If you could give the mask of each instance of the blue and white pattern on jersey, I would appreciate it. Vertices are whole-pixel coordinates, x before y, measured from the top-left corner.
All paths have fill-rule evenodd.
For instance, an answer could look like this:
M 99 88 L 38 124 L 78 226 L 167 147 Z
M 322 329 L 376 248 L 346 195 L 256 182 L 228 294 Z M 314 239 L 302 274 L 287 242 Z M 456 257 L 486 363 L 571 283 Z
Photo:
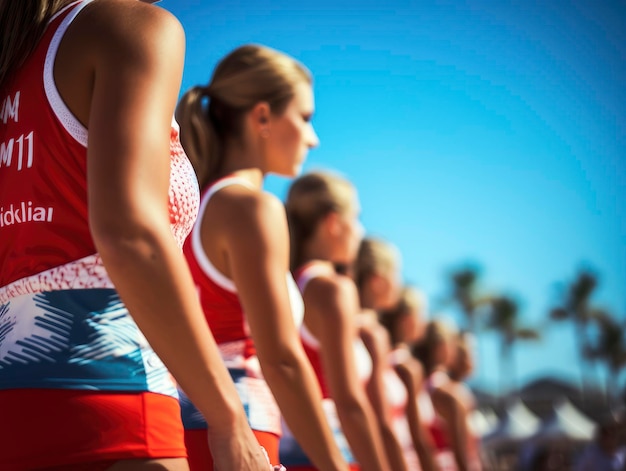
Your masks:
M 148 391 L 177 396 L 177 392 L 168 372 L 160 360 L 152 350 L 127 311 L 114 289 L 77 289 L 42 292 L 15 297 L 0 306 L 0 389 L 27 388 L 61 388 L 135 392 Z

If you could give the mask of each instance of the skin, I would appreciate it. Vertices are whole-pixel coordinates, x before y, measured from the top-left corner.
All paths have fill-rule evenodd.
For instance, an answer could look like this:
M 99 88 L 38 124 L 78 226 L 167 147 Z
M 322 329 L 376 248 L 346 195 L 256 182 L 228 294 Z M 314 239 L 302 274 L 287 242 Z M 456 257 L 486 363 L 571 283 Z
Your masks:
M 450 375 L 453 379 L 448 386 L 448 391 L 453 398 L 455 403 L 454 407 L 457 409 L 460 416 L 458 420 L 463 422 L 456 425 L 459 429 L 459 435 L 457 439 L 460 444 L 455 447 L 460 449 L 454 455 L 471 457 L 473 462 L 477 463 L 476 448 L 473 442 L 475 440 L 468 425 L 467 419 L 475 407 L 475 401 L 471 392 L 465 385 L 463 381 L 471 375 L 474 370 L 474 364 L 469 345 L 459 343 L 456 347 L 456 353 L 454 360 L 450 366 Z M 460 442 L 464 437 L 466 442 Z
M 299 340 L 298 331 L 293 321 L 285 275 L 289 270 L 289 237 L 284 206 L 278 198 L 262 190 L 263 178 L 268 172 L 290 177 L 297 175 L 309 149 L 317 146 L 318 140 L 310 122 L 314 109 L 311 85 L 304 81 L 295 86 L 295 95 L 281 115 L 272 114 L 268 103 L 260 102 L 244 115 L 242 136 L 238 139 L 226 141 L 222 169 L 222 175 L 233 174 L 248 181 L 254 189 L 238 185 L 228 186 L 212 196 L 201 222 L 201 238 L 206 254 L 216 268 L 235 283 L 257 352 L 262 371 L 287 423 L 305 451 L 319 469 L 330 470 L 346 470 L 347 466 L 335 444 L 321 407 L 321 393 L 311 366 Z
M 405 360 L 395 366 L 395 369 L 406 388 L 410 399 L 407 404 L 406 413 L 413 444 L 416 451 L 423 471 L 435 471 L 439 469 L 434 458 L 434 448 L 431 437 L 420 419 L 420 413 L 417 398 L 419 392 L 423 387 L 423 369 L 420 363 L 411 357 L 407 357 Z
M 384 378 L 385 373 L 390 367 L 388 360 L 390 352 L 389 338 L 385 329 L 377 323 L 375 311 L 367 311 L 359 317 L 359 333 L 372 358 L 373 367 L 371 378 L 367 385 L 366 390 L 376 416 L 387 457 L 393 470 L 406 470 L 407 466 L 403 456 L 402 449 L 393 428 L 392 415 L 385 387 Z
M 466 471 L 469 457 L 468 452 L 468 445 L 470 436 L 467 421 L 467 410 L 456 389 L 452 382 L 448 382 L 432 390 L 431 397 L 435 410 L 444 420 L 447 426 L 450 445 L 459 471 Z M 457 363 L 457 346 L 452 334 L 448 333 L 443 341 L 436 346 L 434 370 L 446 371 L 448 365 Z
M 422 469 L 426 471 L 434 471 L 438 469 L 434 459 L 434 450 L 432 440 L 421 420 L 417 400 L 408 400 L 406 413 L 413 443 L 418 455 Z M 422 337 L 425 328 L 424 315 L 416 308 L 412 306 L 395 318 L 395 322 L 392 326 L 397 343 L 393 348 L 404 348 Z M 409 398 L 417 398 L 419 391 L 423 390 L 424 372 L 421 363 L 408 354 L 399 364 L 395 365 L 395 369 L 407 389 Z
M 95 1 L 86 7 L 70 27 L 60 45 L 54 71 L 55 80 L 61 96 L 71 111 L 89 129 L 88 152 L 88 190 L 90 226 L 96 247 L 124 303 L 156 352 L 210 423 L 209 441 L 217 469 L 268 470 L 268 464 L 249 427 L 240 401 L 204 318 L 187 265 L 170 231 L 167 207 L 169 180 L 169 139 L 171 123 L 183 70 L 184 34 L 178 21 L 166 11 L 132 0 Z M 117 463 L 113 470 L 147 469 L 188 470 L 186 459 L 130 460 Z
M 363 310 L 359 320 L 360 326 L 360 334 L 373 360 L 373 369 L 372 376 L 367 386 L 367 393 L 376 414 L 387 456 L 394 470 L 406 470 L 407 466 L 402 453 L 402 448 L 394 431 L 391 412 L 383 378 L 386 370 L 390 368 L 388 360 L 391 348 L 388 332 L 377 321 L 377 310 L 391 309 L 398 302 L 401 286 L 398 270 L 391 269 L 371 275 L 360 288 L 359 293 L 361 307 Z
M 304 324 L 320 343 L 320 352 L 324 374 L 345 436 L 355 457 L 363 471 L 390 470 L 374 413 L 357 373 L 353 345 L 357 337 L 356 316 L 359 309 L 358 292 L 352 278 L 335 273 L 332 263 L 349 264 L 355 259 L 362 233 L 362 229 L 358 220 L 357 202 L 343 213 L 331 212 L 318 225 L 313 236 L 305 243 L 303 251 L 303 264 L 313 263 L 327 265 L 328 274 L 316 277 L 309 281 L 303 295 L 305 310 Z

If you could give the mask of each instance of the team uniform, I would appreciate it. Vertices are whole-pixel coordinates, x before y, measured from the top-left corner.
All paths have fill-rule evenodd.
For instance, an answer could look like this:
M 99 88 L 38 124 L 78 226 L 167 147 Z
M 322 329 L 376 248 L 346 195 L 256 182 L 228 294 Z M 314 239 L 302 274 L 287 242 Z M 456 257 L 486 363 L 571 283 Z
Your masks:
M 424 415 L 424 419 L 433 439 L 436 452 L 435 459 L 441 471 L 458 471 L 458 467 L 451 446 L 449 435 L 450 431 L 448 426 L 444 420 L 433 408 L 432 415 Z M 435 371 L 426 379 L 425 386 L 426 392 L 429 394 L 428 399 L 430 403 L 430 398 L 435 390 L 449 382 L 449 378 L 447 374 L 441 371 Z M 426 400 L 422 399 L 421 403 L 424 404 Z
M 71 113 L 62 100 L 54 82 L 53 71 L 57 49 L 69 25 L 90 0 L 71 3 L 51 19 L 44 34 L 31 56 L 3 85 L 0 94 L 0 290 L 0 403 L 3 407 L 0 434 L 0 470 L 32 469 L 43 466 L 77 470 L 76 464 L 101 461 L 104 469 L 113 461 L 134 458 L 186 457 L 176 387 L 166 368 L 148 344 L 119 297 L 94 246 L 89 230 L 87 196 L 87 130 Z M 181 247 L 193 224 L 198 210 L 199 192 L 195 175 L 179 141 L 176 123 L 171 129 L 169 210 L 172 233 Z
M 409 424 L 406 413 L 407 405 L 410 399 L 406 387 L 394 369 L 397 365 L 402 363 L 410 354 L 406 348 L 397 348 L 391 351 L 389 361 L 391 367 L 384 371 L 383 380 L 386 395 L 391 411 L 393 429 L 400 444 L 407 467 L 408 471 L 420 471 L 421 467 L 411 434 Z
M 222 274 L 210 261 L 202 246 L 200 224 L 199 222 L 193 229 L 183 248 L 197 287 L 201 304 L 207 321 L 217 343 L 223 360 L 234 382 L 240 398 L 244 406 L 250 426 L 261 445 L 265 448 L 272 463 L 278 463 L 278 443 L 281 432 L 281 418 L 278 406 L 269 387 L 262 375 L 253 340 L 250 334 L 246 316 L 240 303 L 236 287 L 233 281 Z M 213 469 L 207 439 L 207 425 L 205 419 L 181 390 L 181 408 L 191 471 Z M 215 193 L 230 185 L 240 185 L 251 188 L 250 182 L 238 177 L 230 176 L 214 182 L 202 194 L 198 220 L 200 222 L 211 198 Z M 301 296 L 291 275 L 286 273 L 286 278 L 293 315 L 297 326 L 301 323 L 304 309 Z
M 306 354 L 313 368 L 320 386 L 323 399 L 322 407 L 336 442 L 345 460 L 353 470 L 359 470 L 358 464 L 353 456 L 348 443 L 342 431 L 336 408 L 326 381 L 322 366 L 319 340 L 307 329 L 306 324 L 302 324 L 300 331 L 301 340 Z M 284 424 L 284 433 L 280 443 L 280 460 L 289 470 L 300 471 L 315 470 L 312 463 L 301 448 L 289 428 Z M 332 265 L 312 262 L 302 267 L 296 274 L 296 282 L 302 294 L 311 280 L 321 276 L 334 276 Z M 372 370 L 372 360 L 362 341 L 357 337 L 354 344 L 354 350 L 359 379 L 365 384 L 369 380 Z

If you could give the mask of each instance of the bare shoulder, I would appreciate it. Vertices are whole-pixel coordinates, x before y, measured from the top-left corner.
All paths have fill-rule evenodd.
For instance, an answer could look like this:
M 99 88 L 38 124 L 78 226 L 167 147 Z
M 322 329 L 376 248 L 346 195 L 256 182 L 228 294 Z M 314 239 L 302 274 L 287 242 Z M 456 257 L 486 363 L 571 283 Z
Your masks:
M 260 239 L 270 243 L 274 240 L 279 240 L 283 243 L 283 239 L 288 237 L 286 217 L 283 204 L 275 195 L 259 190 L 253 190 L 242 185 L 231 185 L 217 192 L 211 199 L 211 203 L 207 208 L 207 212 L 211 212 L 211 220 L 218 220 L 222 222 L 222 232 L 225 236 L 240 239 Z
M 181 24 L 171 13 L 159 7 L 135 0 L 95 0 L 84 9 L 75 21 L 76 28 L 80 28 L 81 32 L 80 36 L 91 50 L 96 50 L 100 52 L 107 52 L 121 56 L 128 55 L 137 60 L 144 60 L 154 54 L 159 52 L 162 47 L 184 45 L 184 32 Z
M 342 319 L 350 319 L 358 313 L 358 293 L 354 282 L 346 276 L 335 274 L 330 274 L 316 277 L 308 283 L 305 293 L 305 302 L 310 306 L 336 321 Z

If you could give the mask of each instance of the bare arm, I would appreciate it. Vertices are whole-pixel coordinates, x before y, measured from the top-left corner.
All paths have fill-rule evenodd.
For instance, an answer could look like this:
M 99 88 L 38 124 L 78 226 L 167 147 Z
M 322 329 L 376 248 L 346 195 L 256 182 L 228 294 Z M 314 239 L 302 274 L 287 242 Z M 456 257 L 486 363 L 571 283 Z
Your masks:
M 170 126 L 182 74 L 184 50 L 184 35 L 178 22 L 166 11 L 138 2 L 94 2 L 84 13 L 84 42 L 92 62 L 92 91 L 83 120 L 88 123 L 88 192 L 90 227 L 96 247 L 117 290 L 132 316 L 154 349 L 210 423 L 210 440 L 216 463 L 222 469 L 267 469 L 268 465 L 246 421 L 244 411 L 203 316 L 186 262 L 170 231 L 167 207 L 169 182 L 169 144 Z
M 434 390 L 432 397 L 434 407 L 446 423 L 452 449 L 459 471 L 467 471 L 468 455 L 467 444 L 468 437 L 467 422 L 465 414 L 465 409 L 460 400 L 450 392 L 442 388 Z
M 415 360 L 409 357 L 403 362 L 396 365 L 396 371 L 407 389 L 408 395 L 408 400 L 406 412 L 408 422 L 414 447 L 415 447 L 423 471 L 436 471 L 439 469 L 435 462 L 434 455 L 434 446 L 428 432 L 425 428 L 420 419 L 420 413 L 418 405 L 417 396 L 423 375 L 421 365 Z
M 393 471 L 407 469 L 400 444 L 393 429 L 392 419 L 384 383 L 384 371 L 389 368 L 387 361 L 389 350 L 389 341 L 381 327 L 374 323 L 368 323 L 360 328 L 360 332 L 364 342 L 372 357 L 373 365 L 372 377 L 367 385 L 367 392 L 377 418 L 387 456 Z
M 235 197 L 236 188 L 226 188 L 215 195 L 216 203 L 222 203 L 222 213 L 219 220 L 225 222 L 222 234 L 231 277 L 237 287 L 241 303 L 245 312 L 264 377 L 273 393 L 288 425 L 309 457 L 319 469 L 330 470 L 347 469 L 335 442 L 321 407 L 321 393 L 312 368 L 303 350 L 293 318 L 288 293 L 286 278 L 288 271 L 289 242 L 286 218 L 283 205 L 277 198 L 266 193 L 252 191 L 240 188 Z M 227 195 L 235 196 L 227 199 Z
M 356 459 L 363 471 L 390 470 L 385 453 L 375 415 L 357 373 L 353 347 L 357 334 L 354 318 L 358 311 L 358 294 L 352 281 L 344 277 L 337 277 L 333 279 L 319 277 L 310 281 L 304 294 L 305 306 L 305 321 L 320 343 L 320 351 L 325 375 L 334 401 L 344 434 Z

